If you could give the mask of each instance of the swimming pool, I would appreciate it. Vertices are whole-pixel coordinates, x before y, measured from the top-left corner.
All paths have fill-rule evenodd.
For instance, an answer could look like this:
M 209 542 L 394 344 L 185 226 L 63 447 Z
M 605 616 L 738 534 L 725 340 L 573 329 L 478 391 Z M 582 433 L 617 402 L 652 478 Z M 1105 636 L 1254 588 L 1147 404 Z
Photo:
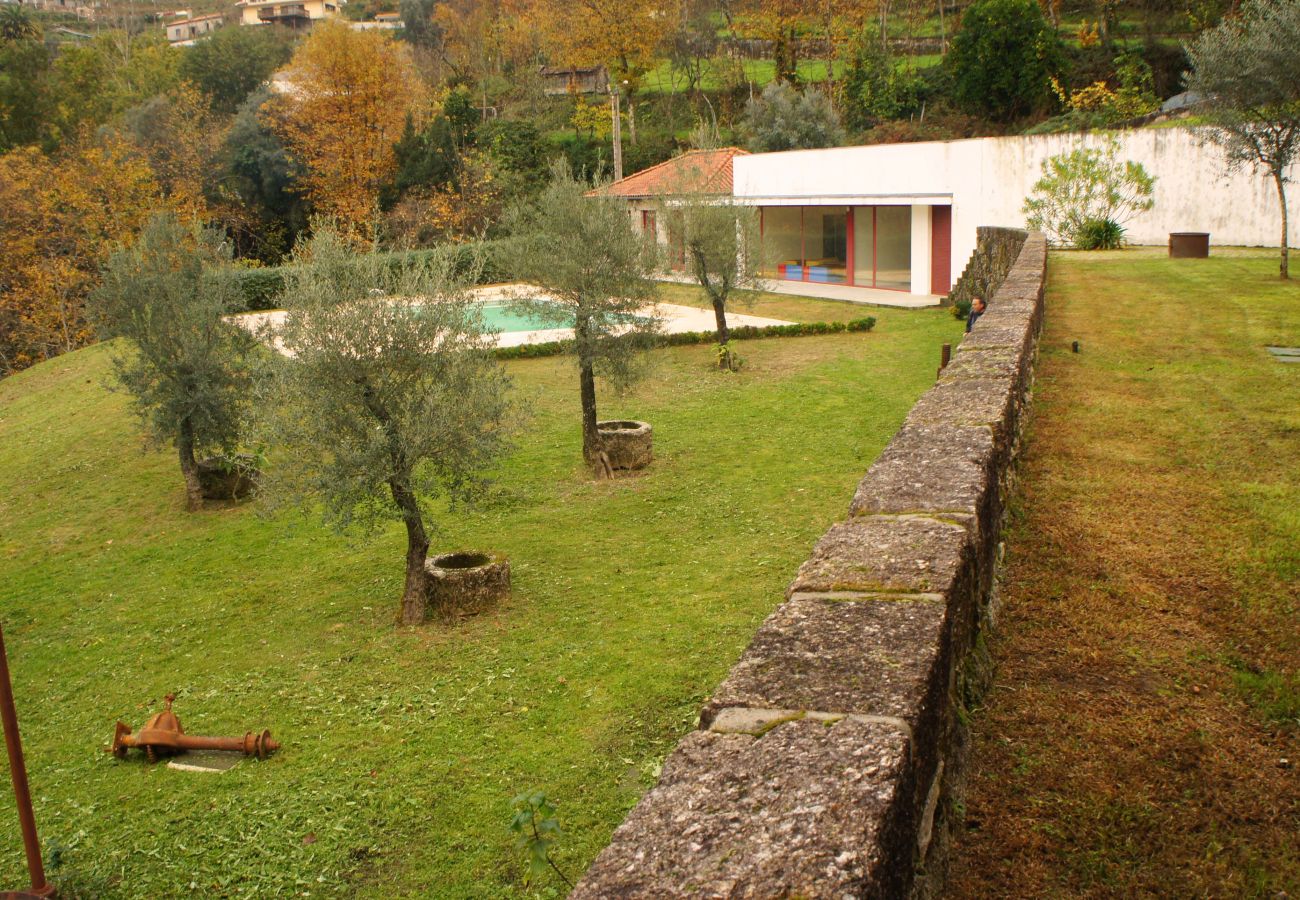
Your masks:
M 565 313 L 563 322 L 558 322 L 554 319 L 544 320 L 533 312 L 500 302 L 482 302 L 477 305 L 489 330 L 503 334 L 566 328 L 572 328 L 573 317 Z

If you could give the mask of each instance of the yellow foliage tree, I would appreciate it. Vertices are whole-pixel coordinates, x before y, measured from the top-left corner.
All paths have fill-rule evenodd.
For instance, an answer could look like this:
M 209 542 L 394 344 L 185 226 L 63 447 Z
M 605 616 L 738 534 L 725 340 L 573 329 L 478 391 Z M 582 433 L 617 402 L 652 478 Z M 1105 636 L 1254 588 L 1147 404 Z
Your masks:
M 302 189 L 320 212 L 357 234 L 375 219 L 379 193 L 395 172 L 394 142 L 401 136 L 408 111 L 423 119 L 426 93 L 408 49 L 380 31 L 355 31 L 340 23 L 322 22 L 299 48 L 286 70 L 286 87 L 268 107 L 270 122 L 303 170 Z
M 94 338 L 84 316 L 84 298 L 98 283 L 101 266 L 112 250 L 136 234 L 150 214 L 164 202 L 158 185 L 146 161 L 120 141 L 100 146 L 86 146 L 52 158 L 28 147 L 0 156 L 0 287 L 0 370 L 11 372 L 90 343 Z

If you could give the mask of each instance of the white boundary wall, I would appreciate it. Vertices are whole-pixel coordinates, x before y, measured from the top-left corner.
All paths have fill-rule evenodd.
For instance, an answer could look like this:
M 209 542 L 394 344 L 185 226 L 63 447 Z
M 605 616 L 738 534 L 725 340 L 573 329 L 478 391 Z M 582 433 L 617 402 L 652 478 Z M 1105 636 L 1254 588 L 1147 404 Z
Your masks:
M 1163 245 L 1173 231 L 1209 231 L 1213 245 L 1279 246 L 1281 221 L 1274 184 L 1267 175 L 1251 169 L 1226 177 L 1222 150 L 1204 143 L 1193 128 L 1166 128 L 1083 134 L 1025 136 L 808 150 L 738 156 L 733 161 L 735 196 L 757 205 L 913 205 L 913 293 L 929 291 L 929 226 L 922 207 L 952 204 L 952 277 L 954 284 L 975 246 L 977 225 L 1025 227 L 1022 203 L 1039 177 L 1043 160 L 1081 146 L 1100 146 L 1112 137 L 1120 142 L 1119 159 L 1141 162 L 1156 179 L 1154 208 L 1128 222 L 1127 238 L 1131 243 Z M 1300 165 L 1292 168 L 1292 180 L 1300 180 Z

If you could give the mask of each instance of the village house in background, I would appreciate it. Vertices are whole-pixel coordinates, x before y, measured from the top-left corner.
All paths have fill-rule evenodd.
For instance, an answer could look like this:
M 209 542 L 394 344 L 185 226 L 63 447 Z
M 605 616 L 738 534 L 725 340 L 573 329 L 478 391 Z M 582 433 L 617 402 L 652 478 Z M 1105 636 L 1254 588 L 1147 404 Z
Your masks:
M 347 0 L 294 0 L 290 3 L 283 0 L 241 0 L 236 4 L 241 10 L 241 25 L 250 26 L 276 24 L 296 30 L 308 30 L 316 20 L 338 17 L 341 7 Z
M 545 96 L 560 96 L 568 94 L 605 94 L 609 92 L 609 80 L 607 70 L 603 65 L 593 67 L 542 67 L 540 70 Z
M 220 13 L 215 13 L 201 16 L 193 17 L 186 11 L 183 17 L 166 23 L 165 28 L 169 43 L 173 46 L 191 46 L 197 40 L 210 34 L 225 24 L 224 15 Z

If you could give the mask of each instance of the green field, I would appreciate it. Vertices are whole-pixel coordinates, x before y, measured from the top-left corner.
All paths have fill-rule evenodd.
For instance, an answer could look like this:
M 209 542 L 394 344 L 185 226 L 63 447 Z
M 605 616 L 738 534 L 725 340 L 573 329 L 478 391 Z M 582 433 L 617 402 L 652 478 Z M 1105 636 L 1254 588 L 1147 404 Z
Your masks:
M 983 706 L 972 714 L 972 753 L 964 815 L 967 828 L 953 852 L 949 897 L 1295 897 L 1300 885 L 1300 549 L 1300 364 L 1274 360 L 1267 346 L 1300 347 L 1300 282 L 1279 280 L 1277 251 L 1216 249 L 1209 260 L 1170 260 L 1163 248 L 1103 253 L 1059 253 L 1052 256 L 1032 424 L 1020 466 L 1020 486 L 1007 541 L 999 627 L 990 645 L 998 673 Z
M 510 362 L 518 395 L 533 417 L 498 476 L 499 494 L 472 511 L 444 517 L 435 548 L 499 548 L 513 560 L 515 596 L 499 611 L 452 627 L 396 628 L 405 538 L 396 525 L 373 535 L 341 537 L 302 517 L 264 518 L 247 506 L 186 514 L 174 455 L 144 450 L 125 397 L 106 391 L 107 353 L 101 346 L 54 359 L 0 384 L 0 600 L 38 820 L 52 877 L 68 897 L 282 896 L 483 897 L 554 895 L 559 880 L 524 887 L 525 863 L 507 828 L 514 794 L 541 789 L 557 801 L 565 834 L 555 859 L 572 878 L 582 871 L 653 778 L 674 741 L 693 727 L 698 706 L 734 661 L 827 524 L 844 515 L 853 487 L 934 375 L 940 343 L 956 338 L 961 325 L 944 311 L 872 310 L 880 322 L 873 333 L 749 341 L 739 347 L 747 365 L 737 376 L 715 372 L 707 346 L 656 351 L 649 381 L 623 400 L 602 394 L 602 415 L 645 418 L 655 425 L 657 462 L 641 476 L 593 483 L 580 466 L 576 374 L 566 358 Z M 187 732 L 214 735 L 268 727 L 285 747 L 266 763 L 247 761 L 223 775 L 185 773 L 103 753 L 118 718 L 138 728 L 171 690 Z M 22 884 L 22 856 L 11 798 L 0 790 L 0 884 Z M 756 314 L 820 319 L 862 313 L 849 305 L 780 298 L 758 302 Z

